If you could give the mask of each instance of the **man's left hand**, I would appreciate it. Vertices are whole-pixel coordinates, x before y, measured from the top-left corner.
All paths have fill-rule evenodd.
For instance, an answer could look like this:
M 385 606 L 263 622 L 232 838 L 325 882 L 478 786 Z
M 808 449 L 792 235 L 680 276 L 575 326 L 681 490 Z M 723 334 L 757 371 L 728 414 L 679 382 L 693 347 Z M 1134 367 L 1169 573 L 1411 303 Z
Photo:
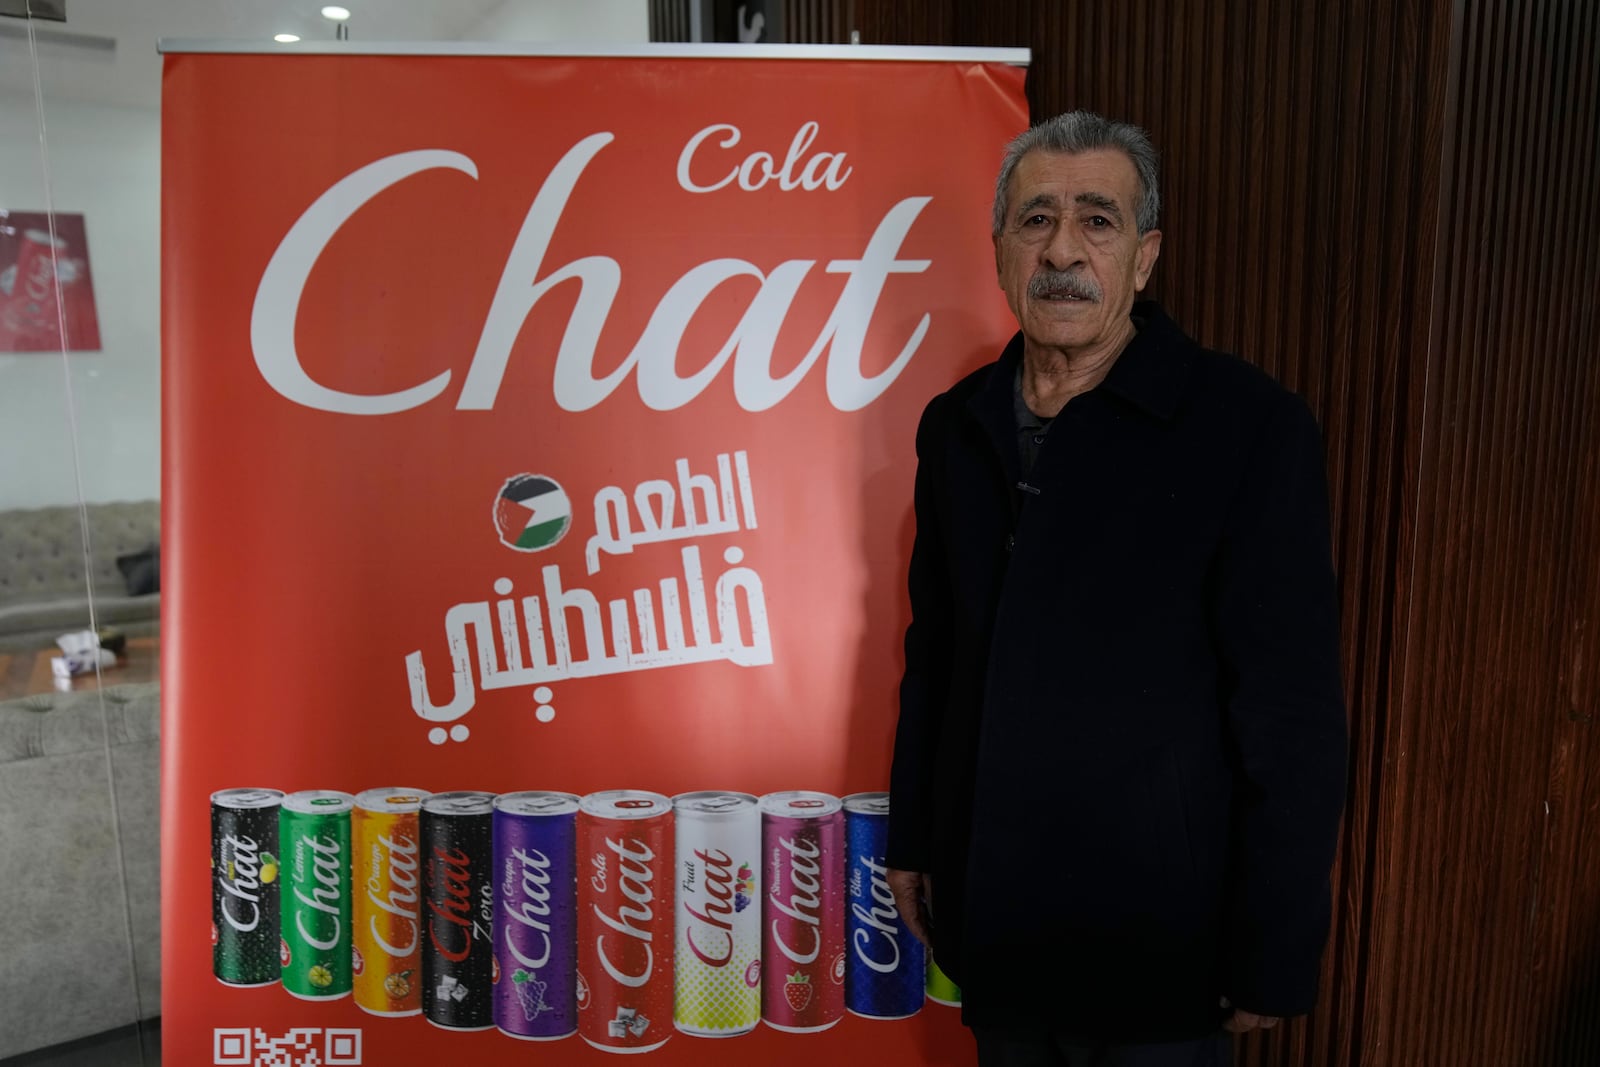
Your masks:
M 1241 1034 L 1256 1030 L 1269 1030 L 1277 1026 L 1282 1020 L 1278 1017 L 1260 1015 L 1234 1007 L 1232 1013 L 1223 1023 L 1224 1029 L 1236 1034 Z M 1225 997 L 1220 1001 L 1223 1008 L 1232 1008 L 1231 1002 Z

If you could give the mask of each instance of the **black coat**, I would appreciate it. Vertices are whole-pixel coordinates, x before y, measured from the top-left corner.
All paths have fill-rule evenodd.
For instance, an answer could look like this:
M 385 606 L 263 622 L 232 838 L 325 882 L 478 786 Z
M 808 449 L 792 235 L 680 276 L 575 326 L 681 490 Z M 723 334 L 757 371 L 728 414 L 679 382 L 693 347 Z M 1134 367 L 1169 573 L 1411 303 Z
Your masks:
M 1329 876 L 1344 793 L 1346 730 L 1341 690 L 1325 474 L 1319 432 L 1305 404 L 1248 363 L 1195 345 L 1151 303 L 1133 309 L 1140 330 L 1098 387 L 1071 400 L 1054 421 L 1022 491 L 1012 397 L 1023 341 L 928 404 L 918 431 L 910 624 L 891 787 L 889 865 L 932 874 L 935 956 L 965 992 L 964 1018 L 971 1025 L 1048 1025 L 1087 1039 L 1135 1042 L 1200 1037 L 1220 1023 L 1219 997 L 1263 1015 L 1301 1015 L 1312 1007 L 1330 913 Z

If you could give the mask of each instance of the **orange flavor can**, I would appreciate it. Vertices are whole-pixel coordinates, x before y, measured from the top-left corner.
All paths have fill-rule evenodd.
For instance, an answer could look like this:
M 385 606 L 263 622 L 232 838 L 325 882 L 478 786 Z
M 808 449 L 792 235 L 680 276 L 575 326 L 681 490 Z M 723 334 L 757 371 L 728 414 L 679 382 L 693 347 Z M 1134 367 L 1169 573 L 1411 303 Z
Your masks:
M 354 1000 L 361 1009 L 379 1016 L 415 1015 L 421 1013 L 419 812 L 422 801 L 430 795 L 427 791 L 403 788 L 376 788 L 359 793 L 352 816 L 353 896 L 352 900 Z

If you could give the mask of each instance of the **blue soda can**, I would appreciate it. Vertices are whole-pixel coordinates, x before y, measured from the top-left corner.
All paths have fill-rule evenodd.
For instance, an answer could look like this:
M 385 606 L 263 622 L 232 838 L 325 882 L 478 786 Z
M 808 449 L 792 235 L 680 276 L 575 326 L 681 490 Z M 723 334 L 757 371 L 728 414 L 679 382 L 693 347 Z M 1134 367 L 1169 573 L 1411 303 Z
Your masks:
M 493 940 L 494 967 L 493 1022 L 502 1033 L 524 1040 L 553 1040 L 570 1036 L 577 1028 L 576 959 L 576 817 L 580 798 L 560 792 L 518 792 L 498 796 L 494 803 L 492 836 L 494 885 Z
M 846 977 L 846 1006 L 851 1013 L 873 1019 L 898 1019 L 916 1014 L 924 1003 L 925 949 L 900 920 L 886 877 L 886 853 L 889 800 L 887 792 L 856 793 L 843 799 L 847 853 L 846 874 L 849 909 L 847 932 L 849 944 Z

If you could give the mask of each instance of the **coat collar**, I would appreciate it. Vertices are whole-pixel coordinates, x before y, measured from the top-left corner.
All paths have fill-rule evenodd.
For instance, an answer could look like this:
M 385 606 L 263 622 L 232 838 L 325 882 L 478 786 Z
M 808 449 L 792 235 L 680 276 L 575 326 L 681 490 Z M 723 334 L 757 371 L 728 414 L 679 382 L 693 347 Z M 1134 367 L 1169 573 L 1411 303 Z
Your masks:
M 1139 330 L 1114 363 L 1100 387 L 1162 421 L 1171 421 L 1189 384 L 1196 346 L 1165 314 L 1156 302 L 1146 301 L 1134 304 L 1132 315 L 1139 323 Z
M 1009 484 L 1021 480 L 1021 464 L 1015 439 L 1015 418 L 1013 408 L 1013 381 L 1023 354 L 1023 338 L 1020 332 L 1011 339 L 996 364 L 992 364 L 980 387 L 967 401 L 968 411 L 982 426 L 1001 460 Z
M 1139 322 L 1139 331 L 1119 355 L 1101 383 L 1090 393 L 1105 391 L 1160 421 L 1171 421 L 1189 384 L 1196 346 L 1152 300 L 1134 304 L 1131 315 Z M 1023 338 L 1020 332 L 1012 338 L 980 388 L 968 401 L 968 409 L 985 427 L 1003 455 L 1013 454 L 1015 426 L 1012 408 L 1014 377 L 1023 357 Z

